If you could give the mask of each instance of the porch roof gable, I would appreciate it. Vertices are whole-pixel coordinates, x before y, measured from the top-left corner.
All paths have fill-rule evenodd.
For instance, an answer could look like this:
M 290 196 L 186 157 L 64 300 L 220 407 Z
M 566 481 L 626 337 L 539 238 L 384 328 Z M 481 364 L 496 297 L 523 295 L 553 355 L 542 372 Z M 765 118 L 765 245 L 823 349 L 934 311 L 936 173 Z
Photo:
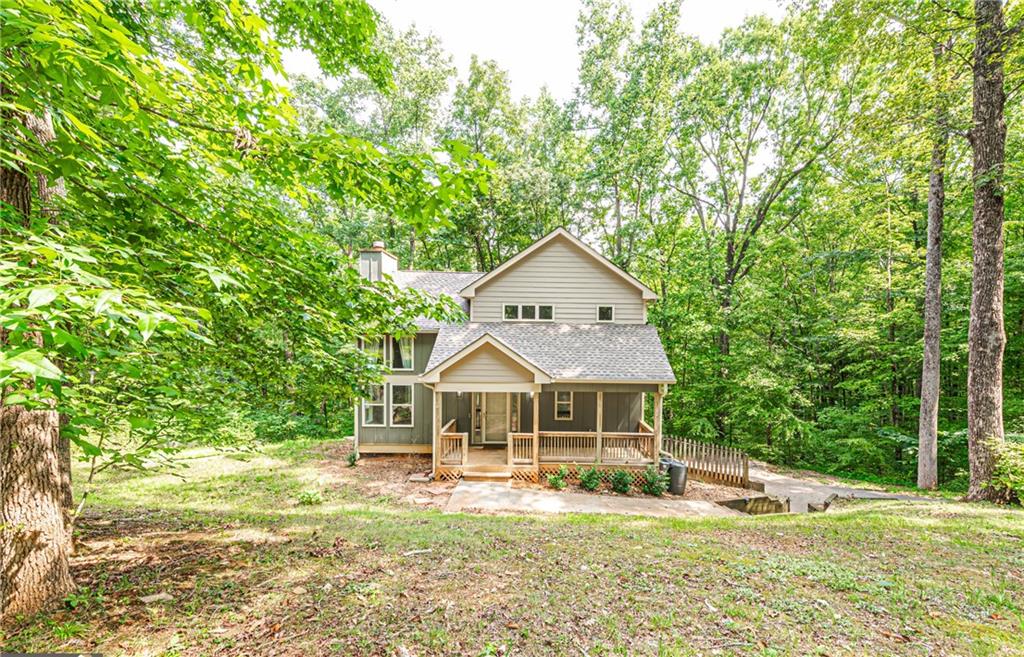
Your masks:
M 670 384 L 676 381 L 655 326 L 639 324 L 591 324 L 585 325 L 542 323 L 489 322 L 442 326 L 439 331 L 426 370 L 428 375 L 438 367 L 470 349 L 485 336 L 545 374 L 551 382 L 632 383 Z
M 465 361 L 468 357 L 489 345 L 531 374 L 535 384 L 551 383 L 552 379 L 549 374 L 535 364 L 494 336 L 486 332 L 453 353 L 449 353 L 444 359 L 435 360 L 433 354 L 425 372 L 421 376 L 421 381 L 428 383 L 440 383 L 443 372 Z

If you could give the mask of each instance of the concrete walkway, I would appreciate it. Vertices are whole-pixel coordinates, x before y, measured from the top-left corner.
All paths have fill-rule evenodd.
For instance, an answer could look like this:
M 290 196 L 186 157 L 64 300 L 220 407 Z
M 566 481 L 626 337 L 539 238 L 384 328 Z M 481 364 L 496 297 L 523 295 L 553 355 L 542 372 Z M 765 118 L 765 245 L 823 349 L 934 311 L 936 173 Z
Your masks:
M 790 498 L 790 512 L 807 512 L 809 504 L 821 504 L 833 495 L 844 498 L 925 501 L 934 501 L 932 498 L 845 486 L 821 483 L 804 479 L 798 479 L 769 471 L 760 463 L 751 462 L 749 471 L 750 481 L 764 484 L 764 490 L 768 495 Z
M 472 510 L 526 514 L 539 513 L 602 513 L 667 517 L 699 517 L 744 515 L 739 512 L 728 509 L 712 502 L 641 497 L 623 497 L 519 488 L 513 488 L 504 483 L 472 482 L 461 480 L 453 491 L 445 509 L 448 513 Z

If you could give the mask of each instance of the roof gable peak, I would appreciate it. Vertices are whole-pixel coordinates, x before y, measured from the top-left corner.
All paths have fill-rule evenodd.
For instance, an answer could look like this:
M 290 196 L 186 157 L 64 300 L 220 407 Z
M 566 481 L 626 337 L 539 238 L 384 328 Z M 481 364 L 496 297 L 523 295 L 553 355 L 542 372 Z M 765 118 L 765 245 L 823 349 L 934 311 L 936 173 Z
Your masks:
M 656 293 L 633 276 L 620 268 L 604 256 L 564 228 L 558 227 L 494 269 L 475 280 L 460 291 L 460 295 L 467 298 L 473 298 L 478 287 L 498 278 L 505 272 L 540 249 L 554 240 L 560 238 L 565 239 L 640 291 L 644 300 L 654 300 L 658 298 Z

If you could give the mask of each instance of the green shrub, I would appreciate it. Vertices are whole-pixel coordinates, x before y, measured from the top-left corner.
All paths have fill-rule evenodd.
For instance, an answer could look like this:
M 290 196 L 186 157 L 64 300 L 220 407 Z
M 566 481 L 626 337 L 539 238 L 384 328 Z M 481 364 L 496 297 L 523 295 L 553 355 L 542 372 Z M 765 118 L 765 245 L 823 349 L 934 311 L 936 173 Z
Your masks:
M 556 474 L 549 474 L 547 477 L 548 484 L 553 488 L 560 491 L 566 487 L 566 480 L 569 474 L 569 473 L 565 465 L 561 466 Z
M 633 480 L 632 476 L 628 471 L 622 470 L 617 470 L 612 473 L 610 479 L 612 490 L 617 493 L 624 494 L 629 493 Z
M 312 489 L 308 489 L 301 492 L 298 497 L 298 504 L 308 506 L 322 504 L 324 500 L 322 493 L 318 490 Z
M 654 465 L 648 465 L 642 476 L 641 489 L 645 494 L 656 496 L 661 496 L 667 489 L 667 477 L 659 471 L 658 467 Z
M 601 474 L 596 468 L 592 467 L 581 470 L 579 473 L 579 479 L 580 485 L 584 490 L 593 491 L 599 487 L 601 480 Z
M 359 459 L 359 454 L 357 450 L 353 449 L 346 457 L 347 463 L 349 467 L 354 467 Z
M 995 442 L 991 444 L 995 454 L 996 460 L 991 484 L 998 488 L 1008 491 L 1010 500 L 1019 503 L 1024 503 L 1024 442 L 1017 442 L 1009 440 L 1003 442 Z

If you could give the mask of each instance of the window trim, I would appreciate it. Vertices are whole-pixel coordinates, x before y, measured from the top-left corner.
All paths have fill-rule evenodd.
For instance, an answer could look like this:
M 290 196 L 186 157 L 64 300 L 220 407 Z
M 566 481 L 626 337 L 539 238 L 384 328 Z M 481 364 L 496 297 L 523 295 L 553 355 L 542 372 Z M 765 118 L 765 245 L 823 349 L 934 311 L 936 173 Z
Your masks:
M 554 322 L 556 312 L 556 308 L 555 304 L 549 303 L 502 303 L 501 308 L 501 317 L 503 322 Z M 512 319 L 505 318 L 505 309 L 508 307 L 516 307 L 517 318 Z M 551 308 L 551 319 L 544 319 L 540 317 L 540 310 L 542 306 Z M 534 307 L 534 318 L 530 319 L 524 318 L 522 311 L 524 307 Z
M 375 384 L 371 387 L 381 386 L 381 402 L 369 402 L 369 397 L 362 398 L 361 403 L 361 415 L 360 419 L 362 427 L 386 427 L 388 418 L 387 415 L 387 385 L 383 383 L 379 384 Z M 366 422 L 366 409 L 373 406 L 378 406 L 382 407 L 384 423 L 379 424 Z
M 389 427 L 400 428 L 411 428 L 415 426 L 415 384 L 411 383 L 388 383 L 388 388 L 386 420 Z M 395 386 L 410 387 L 410 401 L 406 404 L 398 404 L 398 406 L 408 406 L 410 410 L 410 424 L 395 424 L 393 421 L 395 404 L 393 402 L 393 391 Z
M 615 306 L 608 304 L 603 304 L 596 306 L 596 312 L 595 319 L 597 323 L 615 323 Z M 600 317 L 602 307 L 603 308 L 610 308 L 612 313 L 612 318 L 607 320 L 602 320 Z
M 574 391 L 553 391 L 553 417 L 554 421 L 572 421 L 574 413 Z M 569 404 L 569 417 L 558 417 L 558 408 L 559 404 Z M 558 398 L 559 392 L 568 392 L 569 396 L 569 400 L 560 402 Z
M 415 336 L 407 336 L 400 338 L 393 336 L 389 336 L 388 342 L 389 350 L 391 357 L 385 358 L 392 372 L 411 372 L 415 370 Z M 397 368 L 393 367 L 393 361 L 394 345 L 395 341 L 405 340 L 409 340 L 410 349 L 409 352 L 410 367 L 406 368 Z

